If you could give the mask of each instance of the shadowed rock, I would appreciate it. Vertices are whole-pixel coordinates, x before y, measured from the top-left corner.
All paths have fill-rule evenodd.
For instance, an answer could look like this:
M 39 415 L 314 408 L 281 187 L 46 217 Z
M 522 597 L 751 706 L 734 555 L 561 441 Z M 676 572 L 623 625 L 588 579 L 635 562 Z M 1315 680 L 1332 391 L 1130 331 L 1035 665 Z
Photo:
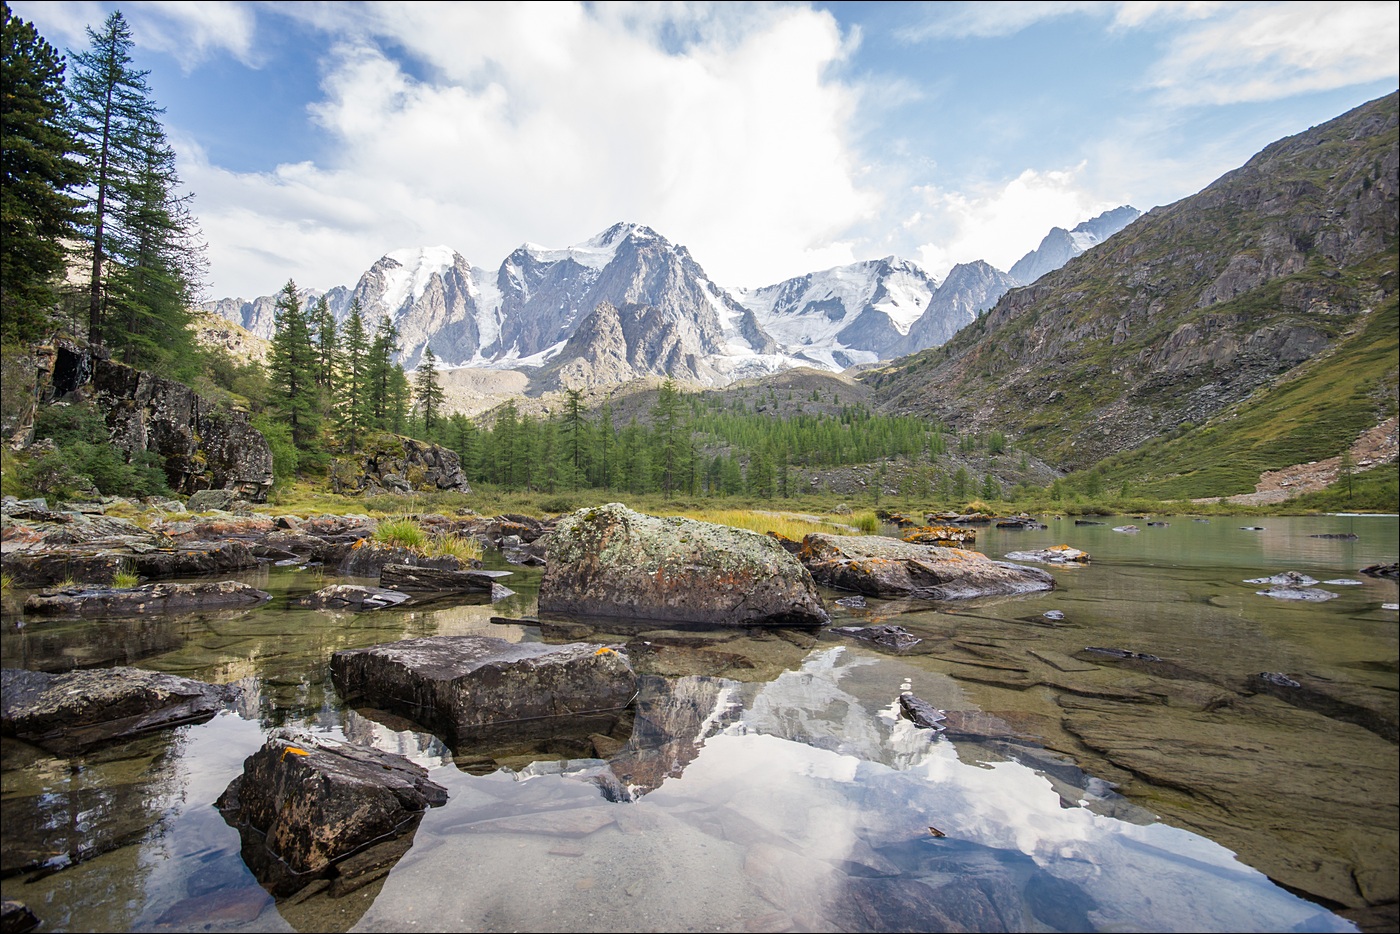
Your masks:
M 902 596 L 946 600 L 1050 590 L 1055 586 L 1053 577 L 1045 571 L 990 559 L 980 553 L 964 549 L 912 544 L 876 536 L 860 537 L 815 533 L 804 537 L 801 559 L 816 581 L 825 585 L 879 597 Z
M 0 731 L 64 755 L 103 741 L 129 737 L 155 730 L 208 720 L 236 696 L 238 689 L 135 668 L 81 670 L 58 674 L 6 668 L 0 674 L 3 698 L 0 702 Z
M 481 636 L 451 636 L 417 639 L 334 653 L 331 665 L 335 686 L 345 701 L 381 707 L 421 723 L 444 736 L 454 748 L 511 735 L 530 737 L 576 726 L 579 720 L 624 709 L 636 694 L 636 677 L 627 656 L 611 647 L 580 643 L 558 646 L 535 643 L 513 643 Z
M 317 880 L 331 879 L 331 895 L 344 894 L 384 874 L 406 852 L 425 810 L 446 803 L 447 790 L 429 779 L 424 768 L 400 756 L 310 735 L 276 735 L 245 761 L 243 774 L 234 780 L 215 803 L 228 823 L 240 830 L 244 860 L 266 889 L 279 898 L 294 894 Z
M 800 563 L 772 538 L 752 532 L 678 517 L 659 518 L 641 514 L 616 503 L 577 512 L 560 520 L 548 543 L 546 571 L 540 586 L 539 605 L 542 613 L 666 620 L 730 626 L 784 625 L 815 626 L 829 621 L 812 579 Z

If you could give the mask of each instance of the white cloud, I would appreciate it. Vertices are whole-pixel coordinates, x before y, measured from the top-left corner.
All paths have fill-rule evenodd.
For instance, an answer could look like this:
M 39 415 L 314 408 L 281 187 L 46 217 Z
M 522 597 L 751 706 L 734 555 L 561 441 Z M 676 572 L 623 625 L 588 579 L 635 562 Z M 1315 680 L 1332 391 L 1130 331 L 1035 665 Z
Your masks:
M 255 67 L 255 15 L 247 5 L 226 0 L 175 0 L 171 2 L 127 2 L 119 7 L 132 31 L 137 46 L 171 54 L 187 72 L 214 53 L 227 52 L 245 64 Z M 20 1 L 11 4 L 12 9 L 24 19 L 43 18 L 45 36 L 51 41 L 78 50 L 87 48 L 87 27 L 100 30 L 114 5 L 91 1 L 34 3 Z
M 1165 56 L 1148 71 L 1148 81 L 1172 104 L 1221 104 L 1279 99 L 1302 93 L 1328 90 L 1385 79 L 1400 74 L 1396 52 L 1400 45 L 1400 4 L 1386 2 L 1250 4 L 1229 8 L 1226 12 L 1187 29 L 1173 39 Z
M 829 15 L 803 7 L 584 7 L 573 4 L 527 4 L 493 8 L 413 4 L 388 8 L 316 9 L 320 24 L 348 37 L 325 66 L 324 97 L 311 111 L 327 134 L 335 161 L 280 167 L 273 173 L 233 174 L 191 159 L 181 172 L 200 197 L 200 215 L 214 251 L 215 289 L 267 290 L 303 268 L 323 286 L 350 280 L 385 249 L 424 242 L 451 243 L 473 263 L 493 266 L 524 239 L 556 246 L 577 242 L 620 220 L 639 221 L 688 246 L 713 277 L 727 284 L 760 284 L 853 258 L 842 233 L 874 212 L 875 197 L 860 187 L 848 135 L 858 96 L 851 88 L 827 77 L 827 70 L 849 52 L 848 40 Z M 256 224 L 259 253 L 241 247 L 242 259 L 231 264 L 220 244 Z M 385 49 L 406 50 L 428 77 L 416 80 Z
M 1119 205 L 1093 197 L 1077 181 L 1083 165 L 1071 170 L 1039 172 L 1029 169 L 1003 186 L 970 193 L 947 191 L 929 185 L 917 191 L 924 201 L 924 219 L 935 222 L 940 240 L 918 246 L 919 261 L 927 270 L 942 278 L 954 264 L 982 259 L 1004 272 L 1032 248 L 1055 226 L 1069 227 Z
M 924 3 L 926 14 L 922 19 L 899 31 L 900 38 L 915 42 L 933 39 L 987 38 L 1011 35 L 1042 21 L 1080 13 L 1110 13 L 1111 4 L 1100 2 L 1055 2 L 1051 0 L 1015 0 L 1011 2 Z
M 254 67 L 258 64 L 255 47 L 255 18 L 252 11 L 244 4 L 222 0 L 181 0 L 181 2 L 129 3 L 124 11 L 131 21 L 134 35 L 140 45 L 169 54 L 179 62 L 186 73 L 215 52 L 227 52 L 245 64 Z

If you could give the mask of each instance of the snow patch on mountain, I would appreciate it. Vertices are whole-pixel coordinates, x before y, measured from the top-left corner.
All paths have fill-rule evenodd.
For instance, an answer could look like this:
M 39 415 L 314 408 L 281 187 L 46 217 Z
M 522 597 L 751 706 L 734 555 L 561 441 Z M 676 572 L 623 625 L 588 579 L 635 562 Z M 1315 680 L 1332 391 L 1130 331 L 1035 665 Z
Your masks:
M 435 246 L 418 248 L 407 248 L 390 251 L 385 256 L 398 264 L 385 271 L 384 291 L 381 299 L 383 306 L 392 313 L 401 310 L 407 302 L 419 300 L 427 289 L 434 275 L 441 276 L 453 267 L 457 254 L 448 246 Z

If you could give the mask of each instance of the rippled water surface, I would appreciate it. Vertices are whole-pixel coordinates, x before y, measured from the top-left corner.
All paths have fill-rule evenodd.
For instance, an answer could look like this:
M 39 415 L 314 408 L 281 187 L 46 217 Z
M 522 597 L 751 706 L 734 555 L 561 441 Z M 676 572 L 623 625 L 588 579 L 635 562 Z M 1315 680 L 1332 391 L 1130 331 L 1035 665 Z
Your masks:
M 1397 559 L 1395 518 L 1325 518 L 1173 520 L 1164 528 L 1120 517 L 1092 527 L 1061 519 L 1043 531 L 979 530 L 978 549 L 992 556 L 1064 542 L 1092 553 L 1090 566 L 1055 570 L 1056 592 L 968 605 L 870 601 L 867 609 L 839 610 L 835 625 L 895 622 L 924 640 L 898 655 L 824 631 L 682 631 L 595 621 L 548 624 L 491 621 L 532 616 L 539 572 L 520 571 L 508 582 L 520 595 L 496 604 L 345 614 L 287 609 L 288 598 L 325 584 L 314 570 L 268 569 L 245 579 L 274 593 L 272 604 L 252 611 L 164 619 L 73 622 L 5 619 L 4 664 L 48 670 L 124 663 L 243 687 L 239 709 L 206 722 L 62 760 L 7 738 L 3 743 L 4 896 L 25 901 L 51 930 L 483 930 L 1028 930 L 1354 930 L 1338 911 L 1396 898 L 1397 758 L 1394 731 L 1397 676 L 1397 584 L 1356 574 L 1362 566 Z M 515 640 L 627 642 L 643 681 L 634 716 L 611 735 L 453 751 L 406 721 L 342 705 L 327 674 L 333 651 L 434 634 L 480 634 Z M 305 729 L 402 753 L 427 767 L 451 797 L 426 817 L 393 869 L 347 895 L 273 902 L 242 863 L 239 837 L 212 804 L 273 728 Z M 1324 603 L 1278 602 L 1243 581 L 1288 570 L 1305 573 L 1339 596 Z M 949 711 L 948 731 L 939 737 L 896 716 L 903 690 Z M 1308 686 L 1307 699 L 1261 692 L 1249 677 L 1282 672 Z M 1089 646 L 1136 652 L 1135 658 L 1083 652 Z

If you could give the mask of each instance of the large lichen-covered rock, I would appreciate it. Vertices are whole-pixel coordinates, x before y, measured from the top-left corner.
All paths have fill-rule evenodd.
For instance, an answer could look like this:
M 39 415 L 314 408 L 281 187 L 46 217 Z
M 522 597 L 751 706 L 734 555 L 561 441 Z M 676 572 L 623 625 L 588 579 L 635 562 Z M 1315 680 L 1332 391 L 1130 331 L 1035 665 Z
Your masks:
M 515 734 L 529 737 L 576 719 L 625 708 L 636 694 L 636 676 L 627 657 L 614 647 L 580 643 L 559 646 L 540 643 L 512 643 L 496 638 L 476 636 L 446 636 L 410 640 L 335 653 L 330 664 L 335 687 L 346 702 L 364 702 L 409 717 L 444 735 L 453 746 Z
M 456 452 L 438 445 L 388 433 L 370 435 L 355 454 L 338 456 L 332 463 L 328 478 L 336 493 L 355 494 L 378 491 L 402 492 L 451 490 L 466 493 L 472 492 Z
M 263 435 L 251 426 L 245 413 L 220 408 L 182 384 L 108 360 L 96 359 L 93 363 L 93 399 L 102 409 L 112 434 L 112 443 L 129 454 L 147 450 L 160 456 L 171 488 L 187 493 L 210 488 L 233 490 L 255 502 L 263 502 L 273 481 L 271 451 Z
M 828 618 L 810 573 L 774 539 L 756 533 L 680 517 L 654 518 L 616 503 L 582 510 L 561 519 L 548 541 L 545 573 L 539 592 L 540 612 L 741 626 L 772 625 L 809 626 L 826 624 Z
M 121 667 L 97 670 L 81 670 L 58 674 L 8 668 L 0 672 L 0 732 L 64 754 L 107 740 L 120 739 L 163 728 L 210 719 L 232 699 L 238 689 L 142 669 Z
M 817 581 L 829 586 L 879 597 L 909 597 L 946 600 L 1050 590 L 1054 588 L 1054 578 L 1046 571 L 993 560 L 972 550 L 907 543 L 878 536 L 843 536 L 815 533 L 804 537 L 801 560 Z
M 382 875 L 406 852 L 424 812 L 447 801 L 447 790 L 428 778 L 426 769 L 401 756 L 309 735 L 276 734 L 260 750 L 245 760 L 243 775 L 236 777 L 216 802 L 226 821 L 240 830 L 244 860 L 265 888 L 278 897 L 288 896 L 321 879 L 329 879 L 332 898 Z M 357 880 L 344 870 L 353 865 Z

